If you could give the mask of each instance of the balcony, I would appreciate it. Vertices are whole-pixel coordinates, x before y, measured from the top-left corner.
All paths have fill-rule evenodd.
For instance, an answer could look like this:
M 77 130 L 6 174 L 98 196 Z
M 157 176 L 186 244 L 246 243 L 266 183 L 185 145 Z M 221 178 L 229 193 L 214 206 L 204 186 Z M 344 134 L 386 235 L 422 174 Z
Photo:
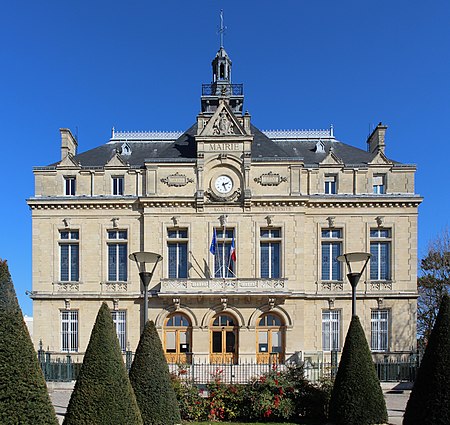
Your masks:
M 202 84 L 202 96 L 243 96 L 243 84 L 234 84 L 222 82 L 217 83 L 207 84 Z
M 191 279 L 162 279 L 161 282 L 160 294 L 173 295 L 178 295 L 182 294 L 191 295 L 213 295 L 222 294 L 269 295 L 288 295 L 287 279 L 283 278 L 270 279 L 262 278 L 229 278 Z

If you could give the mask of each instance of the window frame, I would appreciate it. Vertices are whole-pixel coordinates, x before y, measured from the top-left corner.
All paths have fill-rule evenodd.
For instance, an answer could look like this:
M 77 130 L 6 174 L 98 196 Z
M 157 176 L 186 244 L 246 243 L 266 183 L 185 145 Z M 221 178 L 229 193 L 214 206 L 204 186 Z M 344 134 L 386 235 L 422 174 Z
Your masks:
M 343 253 L 343 228 L 320 228 L 321 235 L 320 250 L 321 248 L 320 259 L 320 265 L 321 281 L 328 282 L 342 282 L 343 278 L 342 263 L 337 260 L 337 257 Z M 328 277 L 324 272 L 325 268 L 324 259 L 324 253 L 328 254 L 329 261 Z M 334 245 L 338 247 L 337 255 L 333 256 L 333 249 Z M 324 232 L 328 232 L 331 236 L 324 236 Z M 337 277 L 334 276 L 334 270 L 337 270 Z M 335 236 L 333 236 L 333 232 L 340 232 Z M 324 251 L 325 247 L 329 252 L 327 253 Z
M 214 255 L 213 264 L 214 278 L 226 279 L 231 278 L 236 278 L 236 263 L 230 258 L 231 250 L 231 245 L 234 238 L 235 248 L 236 250 L 236 231 L 235 227 L 215 227 L 216 237 L 216 255 Z M 222 266 L 218 260 L 219 258 L 222 262 Z M 225 267 L 225 261 L 227 264 Z
M 167 228 L 166 237 L 167 261 L 167 276 L 171 279 L 186 279 L 189 275 L 188 259 L 189 249 L 189 229 L 184 227 L 182 228 Z M 175 246 L 175 259 L 171 256 L 173 255 L 172 250 Z M 176 268 L 174 269 L 170 268 L 173 260 Z M 185 250 L 184 256 L 185 264 L 182 264 L 183 260 L 183 250 Z M 172 232 L 176 235 L 174 237 L 170 236 Z M 173 275 L 173 271 L 175 271 L 175 276 Z
M 123 353 L 127 350 L 127 310 L 112 310 L 111 312 L 112 318 L 116 332 L 117 337 L 119 341 L 120 346 Z M 123 329 L 121 329 L 121 325 L 123 325 Z
M 79 229 L 61 229 L 59 232 L 59 238 L 58 242 L 59 250 L 59 282 L 80 282 L 80 242 L 79 244 L 80 237 L 80 233 Z M 67 279 L 62 278 L 65 273 L 63 273 L 63 258 L 67 255 L 66 264 L 67 262 Z M 74 265 L 74 256 L 76 256 L 76 270 L 73 269 Z M 68 254 L 63 253 L 63 247 L 67 249 L 67 253 Z M 63 237 L 63 234 L 67 234 L 67 238 Z
M 112 191 L 111 192 L 113 196 L 123 196 L 124 194 L 125 180 L 124 175 L 112 175 L 111 178 Z
M 282 229 L 278 227 L 261 227 L 259 234 L 259 245 L 260 265 L 259 269 L 260 273 L 260 278 L 275 279 L 281 278 L 282 274 Z M 268 258 L 268 267 L 267 276 L 264 276 L 263 269 L 263 244 L 268 246 L 267 254 Z M 278 272 L 271 270 L 275 262 L 278 264 Z M 275 246 L 279 247 L 278 248 L 278 253 L 272 251 L 272 244 L 276 250 Z M 262 232 L 269 232 L 269 236 L 264 236 Z M 278 259 L 276 258 L 272 262 L 272 256 L 275 256 L 278 255 Z M 278 231 L 278 234 L 274 233 Z
M 386 175 L 384 174 L 374 174 L 372 177 L 372 193 L 378 195 L 382 194 L 386 194 Z M 378 182 L 382 181 L 381 182 L 381 183 Z
M 369 267 L 369 279 L 372 281 L 392 281 L 392 229 L 388 228 L 371 228 L 369 233 L 370 239 L 370 251 L 371 255 Z M 385 263 L 381 261 L 383 256 L 382 249 L 384 245 L 386 248 L 386 272 L 383 271 L 383 267 Z M 386 236 L 382 236 L 382 232 L 386 232 Z M 373 232 L 377 232 L 377 235 L 373 236 Z M 376 271 L 374 266 L 376 260 Z M 387 275 L 383 276 L 384 272 Z M 374 252 L 376 247 L 376 253 Z
M 371 327 L 370 348 L 372 352 L 389 352 L 390 324 L 390 320 L 391 312 L 389 309 L 381 308 L 371 309 Z M 385 323 L 384 329 L 382 329 L 383 325 Z M 381 317 L 383 315 L 386 317 Z
M 321 318 L 322 328 L 322 349 L 324 352 L 341 351 L 341 318 L 342 314 L 340 309 L 323 309 Z M 328 330 L 324 329 L 327 323 L 329 326 Z M 330 317 L 325 317 L 326 314 Z M 336 348 L 335 343 L 338 343 Z
M 128 229 L 107 229 L 107 282 L 127 282 L 129 273 L 128 272 Z M 113 252 L 110 248 L 114 248 L 114 254 L 116 259 L 115 264 L 115 280 L 112 274 L 111 260 Z M 124 257 L 121 262 L 120 256 L 122 255 L 120 247 L 122 247 L 125 246 L 125 253 Z M 119 237 L 121 233 L 125 233 L 125 238 Z M 116 237 L 111 239 L 110 234 L 114 233 Z M 121 267 L 125 267 L 123 271 Z
M 76 176 L 64 176 L 64 195 L 67 196 L 76 196 Z
M 338 186 L 337 188 L 337 183 L 338 177 L 337 179 L 337 174 L 325 174 L 324 179 L 324 194 L 328 195 L 337 194 Z
M 78 352 L 79 348 L 79 311 L 77 310 L 63 309 L 65 310 L 60 310 L 60 334 L 61 352 L 74 353 Z M 64 330 L 64 323 L 68 324 L 67 325 L 67 331 Z M 67 319 L 64 319 L 64 314 L 67 314 Z M 66 346 L 64 345 L 66 340 Z

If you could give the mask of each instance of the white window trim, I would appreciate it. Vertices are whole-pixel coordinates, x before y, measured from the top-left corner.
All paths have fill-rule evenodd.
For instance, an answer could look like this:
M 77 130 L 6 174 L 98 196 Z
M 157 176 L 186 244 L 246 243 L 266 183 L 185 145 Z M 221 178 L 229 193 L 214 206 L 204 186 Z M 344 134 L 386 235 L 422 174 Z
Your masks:
M 61 352 L 78 352 L 79 348 L 79 314 L 78 310 L 60 310 L 60 322 Z M 68 346 L 65 350 L 64 343 L 64 336 L 63 323 L 67 323 L 67 338 Z M 68 319 L 66 320 L 63 319 L 63 314 L 68 312 Z M 75 331 L 72 330 L 72 324 L 75 324 Z M 74 319 L 72 316 L 73 313 L 76 317 Z

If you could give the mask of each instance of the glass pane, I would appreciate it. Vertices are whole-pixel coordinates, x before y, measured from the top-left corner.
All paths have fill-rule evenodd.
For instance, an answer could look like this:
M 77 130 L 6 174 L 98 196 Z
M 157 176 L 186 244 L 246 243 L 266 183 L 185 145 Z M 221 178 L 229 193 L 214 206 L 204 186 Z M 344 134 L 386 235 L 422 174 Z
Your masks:
M 280 276 L 280 244 L 278 243 L 272 243 L 271 246 L 271 278 L 279 278 Z
M 271 352 L 275 353 L 279 353 L 282 352 L 282 336 L 281 331 L 273 331 L 271 332 L 272 342 L 272 347 Z
M 61 281 L 69 281 L 69 246 L 67 245 L 61 245 L 60 271 L 60 275 Z
M 78 268 L 79 262 L 79 246 L 77 245 L 70 245 L 71 257 L 71 280 L 74 281 L 78 281 L 79 279 L 79 266 Z
M 212 334 L 212 352 L 215 353 L 222 353 L 222 332 L 220 331 L 213 331 Z
M 60 238 L 63 239 L 69 239 L 69 232 L 67 231 L 63 231 L 61 232 L 60 233 Z
M 112 245 L 108 245 L 108 280 L 111 281 L 116 281 L 117 279 L 117 249 L 116 251 L 117 245 L 115 244 L 110 244 Z
M 168 332 L 167 330 L 166 335 L 166 352 L 176 352 L 176 333 L 174 332 Z
M 118 246 L 119 254 L 119 280 L 122 281 L 126 281 L 127 279 L 127 245 L 125 244 L 121 244 Z
M 268 332 L 266 331 L 261 331 L 263 332 L 258 332 L 258 351 L 261 352 L 268 352 Z
M 235 351 L 235 335 L 233 331 L 227 331 L 226 334 L 226 352 L 229 353 L 234 353 Z
M 266 278 L 270 277 L 269 274 L 269 243 L 261 243 L 260 247 L 261 263 L 261 276 L 262 278 Z
M 187 278 L 187 268 L 188 270 L 187 263 L 187 243 L 180 243 L 179 245 L 178 243 L 179 255 L 178 276 L 180 278 Z

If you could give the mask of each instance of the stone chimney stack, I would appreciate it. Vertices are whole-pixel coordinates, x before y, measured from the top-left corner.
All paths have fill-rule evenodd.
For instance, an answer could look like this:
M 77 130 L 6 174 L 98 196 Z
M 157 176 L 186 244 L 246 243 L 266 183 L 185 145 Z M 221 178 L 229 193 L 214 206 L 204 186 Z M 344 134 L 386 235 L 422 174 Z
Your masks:
M 387 127 L 380 122 L 374 130 L 367 140 L 368 148 L 368 152 L 372 153 L 385 152 L 385 135 Z
M 65 158 L 68 154 L 75 156 L 77 152 L 77 146 L 78 144 L 76 140 L 69 129 L 65 128 L 61 128 L 60 130 L 61 138 L 61 160 Z

